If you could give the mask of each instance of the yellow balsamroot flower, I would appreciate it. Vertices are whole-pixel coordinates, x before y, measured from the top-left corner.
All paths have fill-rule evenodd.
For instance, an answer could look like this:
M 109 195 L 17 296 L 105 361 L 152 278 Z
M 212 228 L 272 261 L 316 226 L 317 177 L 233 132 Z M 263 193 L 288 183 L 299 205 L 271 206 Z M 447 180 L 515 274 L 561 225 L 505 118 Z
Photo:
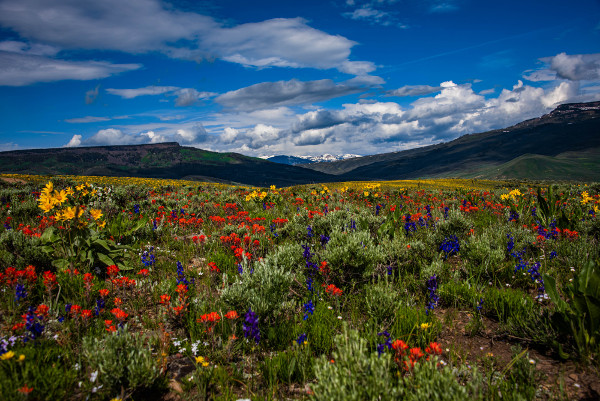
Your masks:
M 431 327 L 431 323 L 423 323 L 420 325 L 420 329 L 422 330 L 426 330 L 430 328 Z
M 75 218 L 77 209 L 76 207 L 66 207 L 68 208 L 62 210 L 62 214 L 61 215 L 62 219 L 60 220 L 71 220 Z M 78 217 L 82 214 L 80 214 L 76 217 Z M 80 212 L 82 212 L 81 209 Z
M 275 191 L 276 190 L 276 186 L 275 185 L 271 185 L 270 188 L 271 191 Z
M 98 209 L 90 209 L 90 214 L 93 218 L 94 220 L 98 220 L 99 218 L 103 216 L 102 211 Z
M 57 191 L 54 192 L 54 202 L 59 205 L 60 205 L 66 201 L 67 201 L 68 197 L 66 190 L 65 191 L 64 189 L 59 192 Z
M 50 181 L 49 181 L 41 192 L 46 195 L 48 196 L 52 193 L 53 189 L 53 183 Z
M 46 213 L 53 209 L 54 205 L 52 201 L 51 200 L 46 198 L 42 200 L 42 198 L 40 198 L 39 208 L 41 209 Z
M 65 191 L 67 195 L 71 195 L 74 194 L 74 191 L 72 187 L 67 187 L 65 190 Z
M 1 355 L 0 356 L 0 360 L 6 360 L 10 359 L 15 356 L 15 353 L 13 351 L 9 351 Z
M 509 194 L 504 194 L 500 195 L 500 198 L 503 200 L 507 200 L 511 197 L 510 196 Z
M 201 364 L 204 367 L 208 367 L 209 365 L 209 364 L 205 359 L 204 357 L 200 356 L 199 356 L 195 358 L 195 360 L 197 364 Z
M 106 223 L 106 221 L 101 221 L 103 222 L 98 222 L 96 223 L 98 227 L 103 228 L 105 227 Z
M 594 200 L 594 198 L 590 197 L 587 191 L 585 191 L 581 193 L 582 199 L 580 202 L 582 205 Z
M 368 197 L 369 196 L 369 192 L 367 191 L 365 191 L 364 194 L 365 197 Z
M 515 189 L 511 191 L 510 190 L 509 195 L 512 196 L 514 198 L 516 198 L 516 196 L 522 196 L 522 193 L 518 190 L 520 189 Z

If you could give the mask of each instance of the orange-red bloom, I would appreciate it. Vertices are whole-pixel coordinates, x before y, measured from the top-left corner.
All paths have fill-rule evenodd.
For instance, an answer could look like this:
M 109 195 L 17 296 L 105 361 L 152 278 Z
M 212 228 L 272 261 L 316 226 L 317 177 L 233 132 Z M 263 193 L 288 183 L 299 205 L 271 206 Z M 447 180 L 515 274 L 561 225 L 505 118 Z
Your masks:
M 436 355 L 440 355 L 442 354 L 442 350 L 440 346 L 437 342 L 431 342 L 427 348 L 424 350 L 429 354 Z
M 225 316 L 226 318 L 232 320 L 237 319 L 239 316 L 237 312 L 233 310 L 226 313 Z

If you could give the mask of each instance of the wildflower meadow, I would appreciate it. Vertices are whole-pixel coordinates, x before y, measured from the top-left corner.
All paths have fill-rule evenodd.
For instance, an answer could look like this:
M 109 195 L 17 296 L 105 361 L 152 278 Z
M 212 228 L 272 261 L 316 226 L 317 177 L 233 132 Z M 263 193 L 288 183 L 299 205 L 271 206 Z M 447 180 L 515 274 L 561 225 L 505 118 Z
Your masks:
M 397 400 L 503 400 L 592 399 L 599 397 L 600 319 L 600 185 L 590 185 L 461 180 L 438 180 L 342 183 L 281 188 L 258 188 L 186 181 L 97 177 L 52 177 L 5 175 L 0 185 L 0 367 L 0 399 L 5 400 Z

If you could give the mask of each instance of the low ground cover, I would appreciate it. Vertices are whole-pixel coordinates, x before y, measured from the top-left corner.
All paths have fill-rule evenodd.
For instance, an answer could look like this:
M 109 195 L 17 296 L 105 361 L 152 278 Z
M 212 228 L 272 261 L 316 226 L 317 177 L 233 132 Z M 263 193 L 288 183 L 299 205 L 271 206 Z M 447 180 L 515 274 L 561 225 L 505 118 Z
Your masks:
M 469 180 L 447 180 L 344 183 L 283 188 L 258 188 L 144 179 L 137 182 L 106 177 L 43 177 L 10 175 L 0 186 L 0 371 L 0 399 L 222 399 L 344 399 L 592 399 L 599 396 L 598 367 L 600 332 L 600 187 L 592 185 L 537 185 Z

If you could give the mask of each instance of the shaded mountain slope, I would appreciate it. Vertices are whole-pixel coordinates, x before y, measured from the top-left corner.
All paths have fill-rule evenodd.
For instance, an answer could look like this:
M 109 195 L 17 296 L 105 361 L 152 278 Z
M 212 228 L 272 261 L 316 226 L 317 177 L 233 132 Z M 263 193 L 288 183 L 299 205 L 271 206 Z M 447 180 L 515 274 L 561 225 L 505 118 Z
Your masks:
M 552 157 L 565 152 L 580 152 L 593 148 L 600 147 L 600 102 L 561 105 L 552 112 L 542 117 L 526 121 L 509 128 L 464 136 L 450 142 L 399 152 L 376 155 L 336 162 L 305 165 L 301 167 L 338 175 L 339 179 L 347 180 L 404 179 L 437 176 L 455 176 L 501 165 L 526 154 L 533 154 Z M 597 175 L 594 179 L 600 179 Z
M 278 164 L 234 153 L 217 153 L 190 147 L 183 147 L 174 142 L 147 145 L 102 146 L 70 148 L 40 149 L 0 152 L 0 171 L 6 173 L 54 175 L 58 174 L 120 176 L 130 176 L 154 178 L 185 179 L 263 186 L 275 184 L 279 186 L 318 182 L 333 181 L 330 175 L 297 167 Z

